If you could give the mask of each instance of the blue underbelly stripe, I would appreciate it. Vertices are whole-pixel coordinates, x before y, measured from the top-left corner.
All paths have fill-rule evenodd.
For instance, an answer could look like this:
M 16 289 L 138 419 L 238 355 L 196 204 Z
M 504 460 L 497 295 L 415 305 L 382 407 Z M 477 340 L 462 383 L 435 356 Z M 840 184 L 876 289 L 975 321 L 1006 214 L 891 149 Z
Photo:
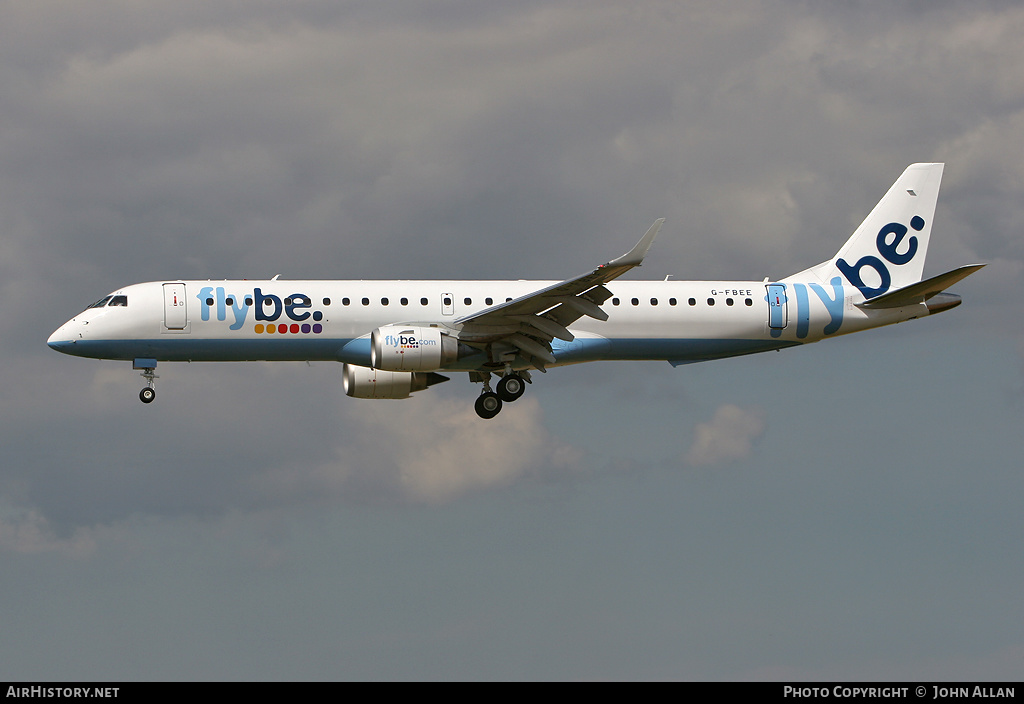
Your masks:
M 82 341 L 62 344 L 60 351 L 77 356 L 117 360 L 131 360 L 141 357 L 155 358 L 161 361 L 333 361 L 366 366 L 370 364 L 370 338 L 358 338 L 353 340 L 324 338 L 207 340 L 175 336 L 166 338 L 130 341 Z M 750 354 L 802 344 L 790 341 L 755 339 L 626 339 L 578 338 L 569 344 L 557 339 L 552 349 L 559 364 L 606 360 L 652 360 L 684 363 Z

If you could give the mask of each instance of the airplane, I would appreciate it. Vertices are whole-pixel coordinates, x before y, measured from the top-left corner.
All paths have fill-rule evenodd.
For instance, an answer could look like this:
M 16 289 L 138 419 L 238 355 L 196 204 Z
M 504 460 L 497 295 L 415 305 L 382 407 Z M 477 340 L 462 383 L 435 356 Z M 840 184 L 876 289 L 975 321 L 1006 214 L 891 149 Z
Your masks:
M 660 360 L 679 365 L 781 349 L 944 312 L 961 304 L 961 298 L 944 290 L 985 265 L 967 265 L 924 280 L 922 275 L 944 163 L 910 165 L 832 259 L 777 281 L 619 281 L 619 277 L 642 264 L 664 221 L 658 219 L 630 251 L 580 276 L 562 281 L 366 281 L 290 280 L 158 281 L 127 286 L 108 294 L 57 329 L 47 342 L 56 351 L 82 357 L 130 361 L 148 383 L 139 394 L 144 404 L 154 401 L 157 362 L 188 361 L 331 361 L 343 363 L 342 384 L 347 396 L 364 399 L 402 399 L 449 379 L 444 373 L 467 372 L 471 382 L 483 384 L 474 409 L 485 420 L 522 396 L 532 373 L 564 365 L 601 360 Z

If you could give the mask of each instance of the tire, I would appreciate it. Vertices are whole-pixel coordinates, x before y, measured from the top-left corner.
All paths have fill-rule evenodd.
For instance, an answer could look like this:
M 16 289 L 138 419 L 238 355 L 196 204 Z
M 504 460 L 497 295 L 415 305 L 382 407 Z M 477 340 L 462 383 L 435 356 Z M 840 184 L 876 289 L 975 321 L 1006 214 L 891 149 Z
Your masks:
M 490 419 L 496 416 L 500 411 L 502 407 L 502 400 L 497 394 L 490 392 L 479 395 L 475 405 L 475 409 L 478 416 L 484 419 Z
M 523 380 L 519 375 L 511 374 L 501 378 L 497 384 L 496 390 L 498 395 L 502 401 L 511 403 L 521 397 L 525 391 L 525 384 Z
M 147 388 L 142 389 L 139 395 L 142 402 L 147 404 L 152 402 L 155 398 L 155 390 L 151 388 L 147 387 Z

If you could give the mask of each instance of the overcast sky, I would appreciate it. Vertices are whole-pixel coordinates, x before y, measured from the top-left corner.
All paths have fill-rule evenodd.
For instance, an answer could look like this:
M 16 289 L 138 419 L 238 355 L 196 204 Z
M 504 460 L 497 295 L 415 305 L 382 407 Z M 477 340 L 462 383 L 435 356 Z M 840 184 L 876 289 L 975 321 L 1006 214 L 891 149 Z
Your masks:
M 1022 309 L 1024 239 L 1024 9 L 1014 2 L 567 2 L 0 1 L 0 493 L 0 679 L 353 679 L 380 678 L 1019 679 L 1024 658 Z M 471 407 L 479 388 L 462 377 L 398 403 L 345 398 L 339 364 L 160 364 L 157 403 L 142 407 L 131 364 L 64 357 L 46 348 L 47 335 L 89 303 L 126 283 L 181 278 L 569 278 L 628 250 L 657 217 L 668 219 L 646 265 L 629 278 L 777 279 L 830 258 L 910 162 L 946 162 L 925 275 L 980 261 L 989 266 L 955 287 L 965 304 L 941 316 L 794 350 L 676 368 L 663 363 L 602 363 L 552 370 L 493 421 L 479 421 Z

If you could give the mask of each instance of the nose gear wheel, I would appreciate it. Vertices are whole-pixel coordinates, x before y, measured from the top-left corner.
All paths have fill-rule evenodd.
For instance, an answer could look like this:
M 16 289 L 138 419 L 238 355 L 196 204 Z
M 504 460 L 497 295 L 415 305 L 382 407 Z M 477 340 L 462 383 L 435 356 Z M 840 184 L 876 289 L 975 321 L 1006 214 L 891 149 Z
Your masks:
M 141 390 L 139 396 L 141 401 L 147 404 L 152 402 L 155 398 L 155 379 L 159 377 L 155 373 L 155 368 L 147 367 L 140 373 L 147 380 L 147 386 Z

